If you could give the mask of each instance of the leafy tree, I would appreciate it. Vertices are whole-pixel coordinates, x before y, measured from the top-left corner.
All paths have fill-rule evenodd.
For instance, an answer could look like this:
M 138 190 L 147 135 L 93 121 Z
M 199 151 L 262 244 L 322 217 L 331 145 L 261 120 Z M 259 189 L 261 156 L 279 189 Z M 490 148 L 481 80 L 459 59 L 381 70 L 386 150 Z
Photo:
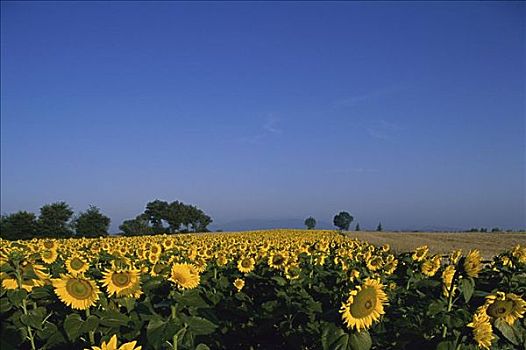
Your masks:
M 73 221 L 73 226 L 75 230 L 77 236 L 91 237 L 95 237 L 104 236 L 108 235 L 108 231 L 111 219 L 100 212 L 100 209 L 94 206 L 90 206 L 86 212 L 81 212 Z
M 168 230 L 171 234 L 179 231 L 183 221 L 184 217 L 184 212 L 185 214 L 184 207 L 185 206 L 182 202 L 174 201 L 168 205 L 164 214 L 164 219 L 168 224 Z
M 483 233 L 481 232 L 487 232 L 487 228 L 480 228 L 479 232 Z
M 334 217 L 333 222 L 333 224 L 341 230 L 348 230 L 350 225 L 354 218 L 347 212 L 343 211 L 342 211 Z
M 381 223 L 380 221 L 377 227 L 376 231 L 383 231 L 383 228 Z
M 306 218 L 304 222 L 305 226 L 310 230 L 315 228 L 316 224 L 316 219 L 311 216 L 307 218 Z
M 153 233 L 152 229 L 149 225 L 149 221 L 147 216 L 144 214 L 140 214 L 135 219 L 125 220 L 119 227 L 125 236 L 149 235 Z
M 355 229 L 355 231 L 361 231 L 361 229 L 359 223 L 357 223 Z
M 148 216 L 148 221 L 152 224 L 153 232 L 156 233 L 162 233 L 166 231 L 166 229 L 163 224 L 163 220 L 164 220 L 168 211 L 169 204 L 165 201 L 158 200 L 154 200 L 154 201 L 147 203 L 146 208 L 144 213 Z
M 19 211 L 19 212 L 4 216 L 1 216 L 0 221 L 0 237 L 11 240 L 25 239 L 29 239 L 35 236 L 37 229 L 37 223 L 35 214 L 25 211 Z
M 72 231 L 70 227 L 69 222 L 74 212 L 66 202 L 55 202 L 57 203 L 47 204 L 40 208 L 40 214 L 37 222 L 38 226 L 38 234 L 45 237 L 69 237 L 72 235 Z
M 500 232 L 503 230 L 499 229 L 501 228 L 495 227 L 493 228 L 492 228 L 491 232 Z

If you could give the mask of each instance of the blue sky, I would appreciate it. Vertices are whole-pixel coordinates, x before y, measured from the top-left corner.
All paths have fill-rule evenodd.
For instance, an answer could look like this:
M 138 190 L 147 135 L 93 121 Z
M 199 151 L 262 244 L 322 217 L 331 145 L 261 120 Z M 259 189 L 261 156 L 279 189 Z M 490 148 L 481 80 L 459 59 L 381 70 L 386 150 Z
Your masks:
M 386 229 L 419 228 L 427 226 L 524 228 L 526 224 L 525 146 L 526 6 L 519 2 L 364 3 L 360 2 L 223 2 L 181 3 L 171 2 L 1 2 L 1 194 L 2 214 L 24 209 L 37 212 L 41 205 L 62 199 L 79 212 L 94 203 L 113 219 L 112 231 L 125 219 L 139 214 L 150 199 L 179 200 L 199 206 L 213 217 L 217 228 L 237 220 L 302 219 L 310 215 L 329 223 L 336 211 L 349 210 L 363 227 L 374 228 L 380 219 Z

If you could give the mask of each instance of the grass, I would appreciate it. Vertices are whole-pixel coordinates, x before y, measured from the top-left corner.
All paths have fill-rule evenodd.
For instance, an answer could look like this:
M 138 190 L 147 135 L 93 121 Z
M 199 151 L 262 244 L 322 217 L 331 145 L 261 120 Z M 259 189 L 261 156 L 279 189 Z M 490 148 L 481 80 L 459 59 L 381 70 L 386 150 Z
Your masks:
M 526 245 L 526 233 L 462 233 L 432 232 L 420 232 L 416 233 L 410 232 L 358 232 L 352 231 L 347 234 L 351 237 L 366 241 L 376 245 L 389 244 L 395 252 L 409 251 L 423 245 L 428 245 L 432 253 L 447 253 L 456 249 L 462 249 L 465 253 L 471 249 L 478 249 L 484 258 L 489 259 L 505 250 L 508 250 L 519 243 L 522 247 Z

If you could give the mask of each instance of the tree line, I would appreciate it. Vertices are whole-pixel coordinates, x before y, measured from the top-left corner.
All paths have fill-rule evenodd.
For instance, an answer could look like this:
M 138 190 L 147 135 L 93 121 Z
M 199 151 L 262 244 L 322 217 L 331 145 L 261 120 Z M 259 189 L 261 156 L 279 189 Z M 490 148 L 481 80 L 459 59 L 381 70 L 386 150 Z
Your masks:
M 350 227 L 350 224 L 354 221 L 354 217 L 346 211 L 342 211 L 334 216 L 333 220 L 333 224 L 341 231 L 348 231 Z M 314 229 L 317 223 L 316 219 L 311 216 L 305 219 L 304 224 L 307 229 Z M 380 221 L 375 231 L 383 231 L 383 227 Z M 355 231 L 361 231 L 361 228 L 358 222 L 355 227 Z
M 86 210 L 75 215 L 73 210 L 66 202 L 62 201 L 41 206 L 39 215 L 26 211 L 21 211 L 0 217 L 0 237 L 8 240 L 43 238 L 99 237 L 108 235 L 111 219 L 102 213 L 98 207 L 91 206 Z M 207 227 L 213 220 L 200 209 L 192 205 L 188 205 L 178 201 L 170 203 L 158 200 L 147 202 L 144 212 L 138 215 L 134 219 L 126 220 L 119 226 L 122 235 L 143 235 L 163 233 L 194 232 L 204 232 L 209 231 Z

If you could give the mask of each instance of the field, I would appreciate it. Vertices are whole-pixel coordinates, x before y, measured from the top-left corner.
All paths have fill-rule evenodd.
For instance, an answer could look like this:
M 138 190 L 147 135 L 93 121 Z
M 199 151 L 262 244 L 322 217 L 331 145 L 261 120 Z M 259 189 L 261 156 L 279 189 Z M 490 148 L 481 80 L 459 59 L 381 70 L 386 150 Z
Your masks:
M 378 245 L 389 244 L 392 250 L 396 252 L 411 251 L 422 245 L 428 245 L 432 253 L 437 253 L 446 254 L 454 250 L 459 249 L 466 251 L 473 249 L 478 249 L 484 258 L 488 259 L 518 244 L 522 246 L 526 246 L 526 233 L 506 233 L 502 232 L 496 233 L 469 233 L 461 232 L 457 233 L 441 232 L 362 232 L 349 232 L 349 237 L 367 241 L 373 244 Z
M 498 234 L 503 246 L 484 244 L 495 235 L 434 234 L 357 233 L 343 234 L 334 231 L 302 230 L 273 230 L 232 233 L 187 234 L 86 239 L 47 239 L 24 241 L 0 241 L 0 268 L 2 287 L 0 293 L 0 349 L 105 349 L 109 350 L 168 349 L 321 349 L 325 350 L 412 349 L 462 350 L 489 349 L 523 349 L 526 345 L 526 248 L 522 236 Z M 483 258 L 476 246 L 493 255 Z M 355 236 L 372 241 L 375 245 L 348 236 Z M 448 250 L 462 244 L 462 250 Z

